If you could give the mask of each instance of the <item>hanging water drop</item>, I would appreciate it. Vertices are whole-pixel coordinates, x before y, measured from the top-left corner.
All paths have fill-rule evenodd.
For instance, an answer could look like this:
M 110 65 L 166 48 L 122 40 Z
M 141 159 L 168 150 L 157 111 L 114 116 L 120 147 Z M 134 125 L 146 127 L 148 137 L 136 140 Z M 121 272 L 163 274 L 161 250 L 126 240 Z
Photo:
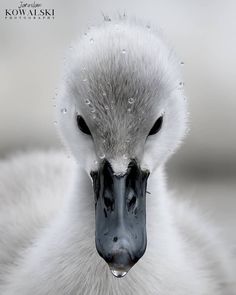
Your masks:
M 92 108 L 91 111 L 91 113 L 95 113 L 96 109 L 95 111 L 95 108 Z
M 147 26 L 146 24 L 146 28 L 149 29 L 152 27 L 148 24 Z
M 128 108 L 127 111 L 130 112 L 131 112 L 131 108 Z
M 116 277 L 119 278 L 125 277 L 124 276 L 128 273 L 125 271 L 118 270 L 112 269 L 111 269 L 112 274 Z
M 109 110 L 109 108 L 106 104 L 105 106 L 105 109 L 108 110 Z
M 92 38 L 90 38 L 90 43 L 94 43 L 94 39 Z
M 88 80 L 85 78 L 84 77 L 83 82 L 86 82 Z
M 85 102 L 87 105 L 90 105 L 90 100 L 88 99 L 86 99 Z
M 182 61 L 179 63 L 182 65 L 184 65 L 184 62 Z
M 94 115 L 91 117 L 95 120 L 96 119 L 96 115 Z
M 122 54 L 126 54 L 126 50 L 124 49 L 122 49 Z
M 58 125 L 56 124 L 59 122 L 55 121 L 53 123 L 54 125 Z
M 128 99 L 128 103 L 131 104 L 133 104 L 135 100 L 135 99 L 131 97 L 131 98 Z

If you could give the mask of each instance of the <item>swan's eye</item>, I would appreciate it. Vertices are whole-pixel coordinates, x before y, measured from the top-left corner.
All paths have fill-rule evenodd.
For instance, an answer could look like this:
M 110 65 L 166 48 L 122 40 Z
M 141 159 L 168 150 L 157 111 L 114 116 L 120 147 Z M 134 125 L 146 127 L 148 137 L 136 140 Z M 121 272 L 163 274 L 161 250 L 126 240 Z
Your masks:
M 80 130 L 84 133 L 88 135 L 91 135 L 91 133 L 85 121 L 82 116 L 78 115 L 77 116 L 77 124 Z
M 149 133 L 149 135 L 153 135 L 160 131 L 160 130 L 162 126 L 163 120 L 163 116 L 160 116 L 156 121 L 151 129 Z

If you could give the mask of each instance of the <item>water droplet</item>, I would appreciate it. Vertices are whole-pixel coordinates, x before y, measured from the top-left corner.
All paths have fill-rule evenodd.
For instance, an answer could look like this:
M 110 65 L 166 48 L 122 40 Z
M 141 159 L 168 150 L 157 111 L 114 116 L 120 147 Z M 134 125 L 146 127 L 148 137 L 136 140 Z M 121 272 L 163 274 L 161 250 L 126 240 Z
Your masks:
M 96 115 L 94 115 L 91 117 L 95 120 L 96 119 Z
M 90 43 L 94 43 L 94 39 L 92 38 L 90 38 Z
M 184 62 L 182 61 L 179 63 L 182 65 L 184 65 Z
M 152 27 L 148 24 L 147 26 L 146 24 L 146 28 L 149 29 Z
M 102 152 L 99 156 L 100 159 L 104 159 L 105 158 L 105 154 L 103 153 Z
M 124 277 L 127 273 L 126 271 L 112 269 L 111 270 L 112 273 L 115 277 L 120 278 Z
M 109 110 L 109 108 L 106 104 L 105 106 L 105 109 L 108 110 Z
M 106 141 L 106 139 L 102 139 L 104 140 L 101 142 L 105 143 Z
M 129 143 L 130 142 L 130 138 L 127 138 L 126 141 L 126 143 Z
M 84 77 L 83 82 L 86 82 L 88 80 L 85 78 Z
M 133 104 L 135 100 L 135 99 L 131 97 L 131 98 L 128 99 L 128 103 L 131 104 Z
M 85 32 L 84 35 L 87 36 L 87 32 Z
M 106 96 L 106 92 L 105 91 L 101 94 L 104 96 Z
M 122 54 L 126 54 L 126 50 L 124 49 L 122 49 Z
M 179 82 L 179 86 L 184 86 L 184 82 Z
M 91 113 L 95 113 L 96 109 L 95 111 L 95 108 L 92 108 L 91 111 Z
M 127 108 L 129 109 L 126 111 L 131 112 L 131 108 Z
M 66 108 L 62 108 L 61 111 L 61 113 L 66 114 L 67 113 L 67 109 Z
M 97 165 L 98 163 L 98 161 L 96 160 L 94 160 L 94 164 Z
M 125 153 L 123 156 L 124 159 L 128 159 L 128 157 Z
M 89 104 L 91 103 L 89 99 L 86 99 L 85 102 L 87 105 L 91 105 Z
M 56 124 L 59 122 L 55 121 L 53 123 L 54 125 L 58 125 Z

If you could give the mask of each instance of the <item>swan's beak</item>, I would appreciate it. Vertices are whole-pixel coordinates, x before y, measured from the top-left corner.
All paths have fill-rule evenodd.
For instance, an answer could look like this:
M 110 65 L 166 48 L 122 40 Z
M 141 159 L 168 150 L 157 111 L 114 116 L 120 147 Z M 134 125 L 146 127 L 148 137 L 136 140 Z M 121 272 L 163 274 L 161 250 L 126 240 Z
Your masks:
M 119 277 L 123 277 L 130 269 L 143 255 L 145 251 L 147 242 L 146 231 L 146 193 L 147 179 L 149 175 L 149 171 L 142 171 L 133 159 L 129 165 L 126 173 L 121 176 L 115 175 L 108 161 L 104 161 L 100 166 L 99 170 L 95 172 L 91 172 L 94 186 L 95 198 L 96 232 L 96 247 L 99 254 L 108 264 L 114 276 Z

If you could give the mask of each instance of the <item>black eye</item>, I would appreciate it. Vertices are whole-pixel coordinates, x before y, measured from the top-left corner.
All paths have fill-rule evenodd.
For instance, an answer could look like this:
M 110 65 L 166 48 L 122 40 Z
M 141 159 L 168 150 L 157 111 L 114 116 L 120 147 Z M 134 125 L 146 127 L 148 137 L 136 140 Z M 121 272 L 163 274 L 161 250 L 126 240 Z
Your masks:
M 77 116 L 77 124 L 80 130 L 84 133 L 88 135 L 91 135 L 91 133 L 85 121 L 82 116 L 78 115 Z
M 153 135 L 160 131 L 160 130 L 162 126 L 163 120 L 163 116 L 160 116 L 156 121 L 151 129 L 149 133 L 149 135 Z

